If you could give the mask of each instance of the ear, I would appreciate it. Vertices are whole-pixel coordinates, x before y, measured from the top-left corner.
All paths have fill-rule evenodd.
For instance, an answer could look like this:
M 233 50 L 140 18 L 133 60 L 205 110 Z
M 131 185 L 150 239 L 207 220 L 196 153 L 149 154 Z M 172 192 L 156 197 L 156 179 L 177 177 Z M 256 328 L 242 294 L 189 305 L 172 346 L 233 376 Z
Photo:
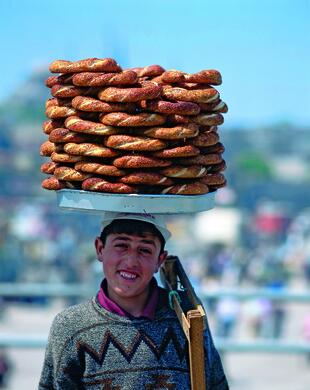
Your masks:
M 163 263 L 166 259 L 168 255 L 168 252 L 167 251 L 163 251 L 159 256 L 158 261 L 158 265 L 157 272 L 159 268 Z
M 104 246 L 101 239 L 98 236 L 95 241 L 95 245 L 97 256 L 98 261 L 102 262 L 103 260 L 103 252 Z

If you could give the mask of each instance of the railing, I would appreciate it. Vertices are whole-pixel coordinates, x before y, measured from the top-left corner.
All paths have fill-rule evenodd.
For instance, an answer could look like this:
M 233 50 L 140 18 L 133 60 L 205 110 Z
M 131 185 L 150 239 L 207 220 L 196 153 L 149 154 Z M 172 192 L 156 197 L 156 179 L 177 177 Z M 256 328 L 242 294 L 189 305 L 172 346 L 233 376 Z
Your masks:
M 55 298 L 59 297 L 91 297 L 97 290 L 88 285 L 74 284 L 60 284 L 29 283 L 25 284 L 9 283 L 0 283 L 0 297 L 42 297 L 42 296 Z M 300 303 L 310 303 L 310 293 L 298 290 L 288 289 L 234 289 L 222 289 L 214 289 L 207 292 L 199 292 L 199 295 L 202 299 L 230 297 L 240 300 L 248 300 L 260 298 L 266 298 L 271 300 L 290 301 L 294 301 Z
M 3 297 L 50 297 L 54 298 L 67 297 L 88 297 L 93 295 L 95 290 L 88 285 L 74 284 L 58 284 L 29 283 L 25 284 L 9 283 L 0 283 L 0 296 Z
M 89 297 L 96 293 L 94 289 L 87 285 L 73 284 L 24 284 L 2 283 L 0 286 L 0 296 L 5 297 L 49 297 L 56 298 L 79 297 Z M 310 354 L 310 343 L 292 342 L 287 342 L 275 340 L 263 340 L 235 341 L 231 339 L 215 339 L 215 343 L 218 349 L 223 352 L 250 352 Z M 248 289 L 244 290 L 236 289 L 225 290 L 221 289 L 199 294 L 203 301 L 212 298 L 232 297 L 242 301 L 261 298 L 286 302 L 291 301 L 302 303 L 310 303 L 310 293 L 303 292 L 290 289 L 272 290 L 274 289 Z M 24 335 L 0 332 L 0 347 L 17 348 L 44 348 L 47 340 L 47 335 Z

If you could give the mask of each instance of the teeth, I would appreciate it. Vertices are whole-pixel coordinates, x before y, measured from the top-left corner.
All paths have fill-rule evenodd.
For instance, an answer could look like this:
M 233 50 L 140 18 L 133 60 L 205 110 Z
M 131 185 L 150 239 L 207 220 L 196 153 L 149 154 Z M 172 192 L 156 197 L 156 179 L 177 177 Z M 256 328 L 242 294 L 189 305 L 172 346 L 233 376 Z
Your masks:
M 137 276 L 133 274 L 125 272 L 122 271 L 121 273 L 120 271 L 120 275 L 125 278 L 130 279 L 135 279 Z

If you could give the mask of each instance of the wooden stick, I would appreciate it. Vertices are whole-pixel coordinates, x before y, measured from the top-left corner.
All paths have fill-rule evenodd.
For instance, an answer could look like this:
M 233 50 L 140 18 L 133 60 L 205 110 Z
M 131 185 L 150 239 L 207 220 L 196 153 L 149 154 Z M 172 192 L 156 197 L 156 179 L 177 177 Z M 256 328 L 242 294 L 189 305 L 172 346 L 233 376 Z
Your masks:
M 191 384 L 192 390 L 197 390 L 206 389 L 205 375 L 204 348 L 204 343 L 203 330 L 204 324 L 203 317 L 200 310 L 190 310 L 187 314 L 187 318 L 190 324 L 189 331 L 190 338 L 189 345 L 190 371 L 191 379 Z
M 190 369 L 191 385 L 191 390 L 199 390 L 206 389 L 205 376 L 204 353 L 204 337 L 203 333 L 205 324 L 205 313 L 201 302 L 197 296 L 177 256 L 169 256 L 160 270 L 162 281 L 168 289 L 170 293 L 172 304 L 184 332 L 188 340 Z M 184 288 L 194 308 L 193 310 L 189 310 L 185 316 L 176 292 L 178 284 L 178 279 Z

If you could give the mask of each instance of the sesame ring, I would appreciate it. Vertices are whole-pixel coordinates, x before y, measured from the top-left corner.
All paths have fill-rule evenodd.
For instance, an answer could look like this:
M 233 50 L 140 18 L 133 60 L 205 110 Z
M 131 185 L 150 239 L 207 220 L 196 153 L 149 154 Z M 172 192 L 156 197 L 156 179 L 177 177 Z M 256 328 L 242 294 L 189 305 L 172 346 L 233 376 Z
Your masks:
M 224 116 L 219 113 L 212 113 L 210 114 L 201 114 L 194 117 L 191 119 L 197 124 L 207 126 L 212 126 L 221 125 L 224 121 Z
M 161 158 L 167 158 L 186 157 L 190 157 L 198 155 L 201 151 L 196 147 L 192 145 L 185 145 L 183 146 L 179 146 L 162 150 L 156 152 L 152 154 L 154 157 Z
M 219 85 L 223 82 L 222 81 L 221 73 L 216 70 L 203 70 L 201 71 L 196 73 L 190 74 L 185 74 L 185 81 L 191 83 L 204 83 L 212 85 Z
M 74 143 L 68 143 L 64 145 L 64 150 L 69 154 L 76 156 L 91 156 L 96 157 L 111 158 L 115 157 L 120 154 L 116 151 L 98 144 L 90 143 L 82 143 L 78 144 Z
M 208 170 L 209 173 L 218 173 L 223 171 L 226 170 L 226 164 L 225 160 L 221 160 L 223 161 L 221 163 L 212 165 Z
M 50 132 L 54 129 L 63 127 L 64 123 L 64 121 L 60 119 L 56 119 L 54 120 L 47 120 L 43 122 L 42 127 L 44 133 L 46 134 L 50 134 Z
M 74 168 L 79 171 L 90 173 L 98 174 L 102 175 L 119 177 L 125 175 L 126 172 L 117 168 L 116 166 L 112 165 L 106 165 L 98 163 L 92 162 L 88 162 L 84 161 L 86 162 L 80 162 L 76 163 Z
M 84 96 L 77 96 L 72 99 L 72 105 L 75 109 L 88 112 L 98 112 L 102 113 L 119 112 L 125 111 L 126 112 L 134 112 L 136 107 L 134 103 L 109 103 L 101 101 L 97 99 Z
M 167 127 L 154 127 L 147 129 L 137 130 L 137 134 L 145 136 L 159 139 L 174 140 L 183 139 L 195 137 L 199 134 L 199 129 L 198 125 L 194 124 L 190 124 L 185 126 Z
M 165 71 L 161 76 L 161 80 L 165 83 L 174 83 L 185 82 L 185 73 L 181 71 L 175 70 L 167 70 L 169 71 Z
M 218 99 L 218 101 L 211 103 L 199 103 L 199 105 L 201 109 L 202 112 L 208 112 L 227 113 L 228 111 L 228 107 L 225 102 L 224 102 L 220 99 Z
M 220 142 L 219 142 L 215 144 L 207 147 L 201 148 L 201 153 L 206 155 L 215 153 L 220 154 L 224 153 L 225 152 L 225 148 L 223 144 Z
M 167 114 L 191 115 L 198 115 L 200 111 L 200 108 L 198 104 L 190 102 L 179 101 L 177 102 L 172 102 L 161 100 L 155 101 L 141 101 L 141 108 L 145 109 L 160 113 Z
M 121 131 L 115 127 L 103 125 L 102 123 L 85 120 L 82 119 L 76 116 L 72 116 L 67 118 L 65 122 L 65 126 L 69 129 L 73 131 L 78 132 L 89 134 L 98 135 L 108 135 L 117 134 Z
M 201 182 L 209 186 L 223 186 L 226 184 L 226 180 L 224 175 L 220 173 L 212 173 L 204 176 L 201 180 Z
M 52 161 L 51 161 L 41 164 L 41 165 L 40 169 L 42 173 L 49 174 L 53 174 L 55 169 L 56 168 L 60 165 Z
M 50 88 L 57 84 L 65 85 L 70 84 L 68 85 L 72 85 L 72 80 L 73 74 L 65 74 L 57 76 L 52 76 L 48 77 L 45 81 L 45 85 Z
M 162 89 L 157 83 L 151 82 L 144 82 L 140 87 L 136 88 L 119 88 L 111 87 L 103 89 L 98 93 L 98 98 L 103 101 L 110 102 L 137 102 L 143 100 L 156 99 L 161 93 Z
M 99 89 L 95 87 L 79 87 L 72 85 L 68 85 L 56 84 L 52 86 L 51 91 L 52 96 L 58 98 L 72 98 L 80 95 L 95 96 L 98 94 Z
M 40 154 L 41 156 L 50 157 L 53 152 L 55 152 L 56 148 L 55 147 L 55 143 L 48 141 L 46 141 L 42 143 L 40 147 Z
M 67 181 L 82 181 L 90 177 L 91 177 L 91 175 L 86 173 L 80 172 L 76 170 L 73 168 L 62 166 L 55 168 L 54 173 L 54 175 L 57 179 Z
M 136 114 L 129 114 L 121 112 L 114 113 L 104 114 L 100 115 L 99 119 L 103 124 L 113 126 L 129 127 L 150 126 L 156 126 L 165 123 L 166 117 L 159 114 L 142 113 Z
M 60 163 L 75 163 L 84 159 L 82 158 L 84 157 L 80 156 L 70 155 L 66 153 L 59 153 L 53 152 L 51 155 L 51 159 L 53 162 Z
M 137 171 L 131 173 L 124 176 L 120 179 L 120 182 L 131 185 L 161 185 L 159 186 L 166 185 L 172 185 L 173 181 L 170 179 L 161 174 L 156 172 Z
M 175 158 L 174 163 L 186 166 L 193 165 L 200 165 L 207 166 L 215 164 L 219 164 L 222 160 L 221 154 L 216 153 L 212 153 L 210 154 L 199 154 L 198 156 L 187 158 L 182 158 L 176 159 Z
M 129 69 L 135 72 L 139 78 L 144 77 L 154 77 L 159 76 L 166 70 L 159 65 L 151 65 L 149 66 L 141 67 L 137 67 Z
M 194 146 L 199 147 L 203 147 L 210 146 L 215 144 L 219 141 L 219 137 L 217 133 L 215 132 L 207 132 L 200 134 L 196 137 L 192 139 L 192 142 Z
M 49 140 L 50 142 L 59 143 L 66 143 L 70 142 L 77 143 L 90 142 L 94 142 L 98 141 L 97 137 L 86 134 L 74 132 L 66 128 L 58 128 L 53 130 L 52 130 L 50 134 L 49 135 Z
M 59 190 L 65 188 L 67 188 L 66 187 L 65 183 L 62 182 L 55 177 L 53 176 L 43 180 L 41 184 L 42 188 L 49 190 Z
M 191 178 L 200 178 L 206 175 L 207 174 L 207 170 L 204 166 L 200 165 L 182 166 L 174 165 L 170 165 L 172 166 L 160 170 L 160 173 L 167 177 L 176 178 L 188 179 Z
M 211 87 L 203 89 L 199 89 L 189 90 L 184 88 L 167 86 L 163 86 L 163 91 L 162 96 L 169 100 L 184 101 L 200 103 L 205 103 L 212 102 L 219 98 L 219 94 L 217 90 Z
M 104 144 L 108 147 L 122 150 L 141 151 L 154 151 L 163 149 L 168 145 L 163 141 L 158 139 L 154 139 L 145 137 L 139 137 L 123 135 L 111 135 L 105 140 Z
M 93 178 L 89 178 L 85 180 L 82 182 L 82 186 L 83 190 L 112 193 L 136 193 L 138 192 L 136 187 L 127 185 L 128 184 L 120 183 L 112 183 L 105 180 L 101 178 L 97 178 L 95 177 Z
M 164 194 L 185 195 L 198 195 L 205 194 L 209 192 L 209 190 L 208 186 L 198 181 L 195 181 L 195 182 L 183 184 L 176 185 L 169 187 L 165 188 L 161 193 Z
M 68 117 L 77 114 L 77 112 L 74 108 L 70 107 L 64 107 L 66 106 L 61 107 L 57 106 L 51 106 L 47 108 L 46 109 L 45 113 L 48 118 L 53 119 Z
M 47 99 L 45 103 L 45 107 L 47 110 L 47 108 L 56 106 L 59 107 L 72 107 L 71 103 L 71 99 L 70 98 L 66 99 L 58 98 L 49 98 L 51 99 Z
M 147 156 L 139 154 L 134 154 L 130 155 L 126 155 L 119 157 L 114 160 L 113 161 L 113 165 L 114 165 L 119 168 L 128 168 L 132 169 L 147 168 L 152 168 L 165 167 L 171 165 L 171 161 L 162 159 L 159 159 L 151 156 Z
M 167 116 L 167 123 L 173 125 L 183 124 L 188 124 L 192 119 L 192 117 L 183 115 L 175 114 L 171 114 Z
M 73 84 L 77 86 L 91 87 L 92 86 L 102 86 L 125 85 L 131 85 L 137 82 L 138 80 L 137 74 L 131 70 L 126 70 L 119 73 L 102 73 L 86 72 L 75 74 L 72 79 Z
M 111 58 L 97 59 L 99 58 L 89 58 L 84 60 L 76 61 L 56 60 L 51 63 L 49 70 L 53 73 L 68 73 L 89 72 L 118 72 L 122 70 L 115 60 Z

